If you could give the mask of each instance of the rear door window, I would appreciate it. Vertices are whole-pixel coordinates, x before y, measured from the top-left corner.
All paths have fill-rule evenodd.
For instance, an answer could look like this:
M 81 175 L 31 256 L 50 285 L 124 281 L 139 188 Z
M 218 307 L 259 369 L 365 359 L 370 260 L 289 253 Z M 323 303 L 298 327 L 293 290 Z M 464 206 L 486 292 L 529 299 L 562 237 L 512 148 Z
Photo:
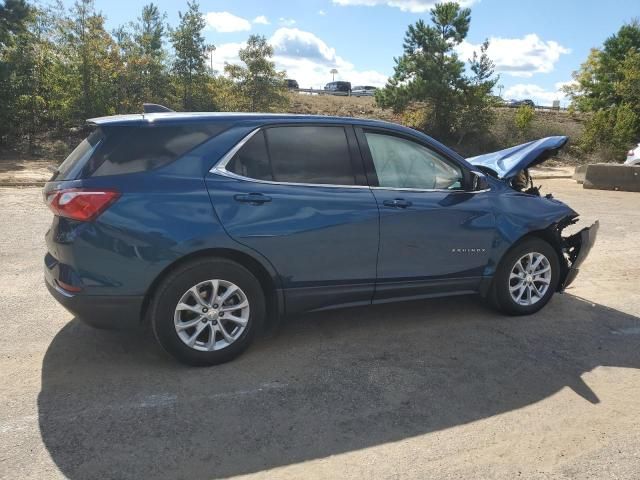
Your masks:
M 355 185 L 355 178 L 345 131 L 343 127 L 335 126 L 292 126 L 270 128 L 265 131 L 274 180 L 282 182 L 320 184 Z
M 250 178 L 287 183 L 322 184 L 333 185 L 355 185 L 356 181 L 345 130 L 340 126 L 285 126 L 267 128 L 253 136 L 225 166 L 228 171 Z
M 266 146 L 264 131 L 257 131 L 232 158 L 226 165 L 226 169 L 241 176 L 261 180 L 273 180 L 273 177 Z

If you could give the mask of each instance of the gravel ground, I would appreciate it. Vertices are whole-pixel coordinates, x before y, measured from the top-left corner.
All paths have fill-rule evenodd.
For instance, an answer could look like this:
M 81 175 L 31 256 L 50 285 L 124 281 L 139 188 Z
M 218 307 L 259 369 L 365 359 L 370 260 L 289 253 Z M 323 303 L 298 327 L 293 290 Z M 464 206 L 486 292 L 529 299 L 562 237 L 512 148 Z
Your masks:
M 3 334 L 0 343 L 0 478 L 179 478 L 200 479 L 239 475 L 266 478 L 578 478 L 640 478 L 640 271 L 636 254 L 640 232 L 640 194 L 586 190 L 568 179 L 544 180 L 545 188 L 583 214 L 583 225 L 599 217 L 601 225 L 598 241 L 572 289 L 555 297 L 543 311 L 528 318 L 507 318 L 490 311 L 474 297 L 436 300 L 354 309 L 294 317 L 275 336 L 261 340 L 237 361 L 215 368 L 193 369 L 176 364 L 159 350 L 146 332 L 110 332 L 91 329 L 75 320 L 48 295 L 42 283 L 43 235 L 51 219 L 36 188 L 0 188 L 0 284 L 4 286 L 0 309 Z

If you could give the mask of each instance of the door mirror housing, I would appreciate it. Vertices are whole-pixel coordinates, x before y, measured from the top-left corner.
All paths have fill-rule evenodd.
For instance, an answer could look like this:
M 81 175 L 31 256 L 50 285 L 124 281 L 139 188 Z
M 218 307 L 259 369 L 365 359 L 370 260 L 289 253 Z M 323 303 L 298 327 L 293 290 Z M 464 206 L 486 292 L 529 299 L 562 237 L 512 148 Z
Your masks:
M 471 191 L 481 191 L 486 190 L 490 187 L 487 178 L 483 173 L 473 171 L 470 172 L 471 176 Z

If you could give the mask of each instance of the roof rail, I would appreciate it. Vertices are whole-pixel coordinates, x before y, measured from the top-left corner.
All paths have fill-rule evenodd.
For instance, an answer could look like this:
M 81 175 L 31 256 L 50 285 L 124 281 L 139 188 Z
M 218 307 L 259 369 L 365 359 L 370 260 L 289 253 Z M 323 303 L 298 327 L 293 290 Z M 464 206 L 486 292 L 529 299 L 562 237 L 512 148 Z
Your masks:
M 159 113 L 174 112 L 174 110 L 172 110 L 162 105 L 151 103 L 143 103 L 143 112 L 146 113 Z

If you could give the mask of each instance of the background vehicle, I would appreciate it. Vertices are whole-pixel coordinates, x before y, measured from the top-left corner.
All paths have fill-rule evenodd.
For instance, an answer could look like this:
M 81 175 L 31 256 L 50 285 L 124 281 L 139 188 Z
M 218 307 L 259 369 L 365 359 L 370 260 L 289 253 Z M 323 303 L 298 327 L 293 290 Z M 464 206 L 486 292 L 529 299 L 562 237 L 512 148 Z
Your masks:
M 512 99 L 505 102 L 505 105 L 509 107 L 518 107 L 524 105 L 535 107 L 535 103 L 530 99 L 526 99 L 518 100 Z
M 152 113 L 98 118 L 88 121 L 96 130 L 71 153 L 44 188 L 45 200 L 56 216 L 46 236 L 45 277 L 50 293 L 81 320 L 100 327 L 133 326 L 149 320 L 157 340 L 168 352 L 185 362 L 202 366 L 227 361 L 243 351 L 266 322 L 284 314 L 434 296 L 479 293 L 507 314 L 531 314 L 544 306 L 554 293 L 570 284 L 594 241 L 597 225 L 565 238 L 560 233 L 578 217 L 568 206 L 514 180 L 521 172 L 565 145 L 567 137 L 551 137 L 466 161 L 447 147 L 414 130 L 385 122 L 349 118 L 293 115 Z
M 296 90 L 299 89 L 299 85 L 297 81 L 293 79 L 286 79 L 285 81 L 288 89 Z
M 629 150 L 626 160 L 624 163 L 626 165 L 640 165 L 640 142 L 635 149 Z
M 325 84 L 324 90 L 334 95 L 349 95 L 351 90 L 351 83 L 343 81 L 335 81 Z
M 354 96 L 372 96 L 374 95 L 377 88 L 372 86 L 355 86 L 351 91 L 351 95 Z

